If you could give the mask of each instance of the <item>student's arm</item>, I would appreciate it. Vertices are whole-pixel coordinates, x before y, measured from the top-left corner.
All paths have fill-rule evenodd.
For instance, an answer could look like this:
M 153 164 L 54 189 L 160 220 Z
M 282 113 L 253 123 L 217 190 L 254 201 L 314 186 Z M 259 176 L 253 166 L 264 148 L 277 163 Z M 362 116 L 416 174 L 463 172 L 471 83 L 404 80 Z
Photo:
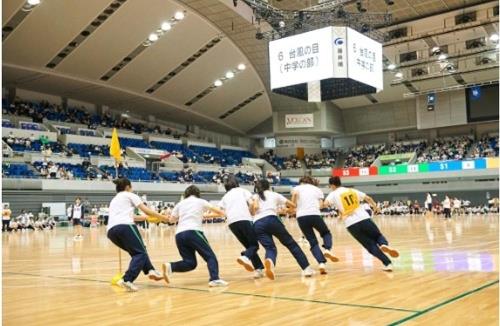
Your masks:
M 378 208 L 376 203 L 370 196 L 366 195 L 365 194 L 364 200 L 369 204 L 373 211 L 373 213 L 374 215 L 379 213 L 379 208 Z
M 258 199 L 255 198 L 251 199 L 251 200 L 249 204 L 249 210 L 252 216 L 254 216 L 258 210 L 259 208 L 259 204 Z
M 137 207 L 142 211 L 149 216 L 155 217 L 160 219 L 161 221 L 168 222 L 170 218 L 169 216 L 163 215 L 149 208 L 145 205 L 142 203 L 140 203 Z M 139 221 L 143 221 L 147 219 L 147 216 L 136 216 L 134 219 L 134 220 Z M 143 219 L 138 219 L 141 218 Z
M 223 217 L 225 216 L 225 212 L 219 208 L 214 206 L 209 206 L 207 207 L 210 212 L 205 214 L 204 215 L 203 217 L 207 219 L 215 218 L 219 217 Z
M 291 202 L 292 202 L 296 205 L 297 205 L 298 199 L 298 193 L 294 191 L 292 191 L 292 195 Z
M 289 200 L 286 200 L 285 204 L 287 208 L 292 209 L 292 210 L 296 208 L 298 206 L 295 203 Z

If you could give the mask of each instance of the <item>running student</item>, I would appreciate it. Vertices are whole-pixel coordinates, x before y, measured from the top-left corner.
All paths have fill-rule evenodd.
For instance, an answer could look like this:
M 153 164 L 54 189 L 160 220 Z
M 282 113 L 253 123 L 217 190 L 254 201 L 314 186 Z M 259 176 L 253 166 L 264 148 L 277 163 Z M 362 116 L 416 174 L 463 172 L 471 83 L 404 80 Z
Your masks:
M 257 253 L 259 247 L 252 221 L 252 217 L 249 206 L 252 202 L 252 192 L 240 187 L 235 175 L 230 175 L 225 182 L 226 193 L 221 200 L 219 204 L 224 210 L 228 221 L 229 228 L 239 241 L 245 248 L 241 255 L 236 261 L 250 272 L 255 270 L 254 278 L 259 278 L 263 277 L 263 271 L 264 267 L 262 262 Z
M 303 234 L 309 243 L 311 252 L 319 264 L 319 269 L 321 274 L 327 274 L 326 267 L 326 257 L 333 262 L 338 262 L 339 259 L 331 252 L 333 241 L 332 235 L 321 215 L 320 209 L 323 204 L 324 194 L 315 184 L 315 180 L 309 176 L 304 176 L 299 181 L 300 185 L 292 189 L 292 201 L 296 206 L 296 215 L 299 226 Z M 316 229 L 323 240 L 323 244 L 324 252 L 320 247 L 315 232 Z
M 191 184 L 184 192 L 184 199 L 179 202 L 174 208 L 169 218 L 172 223 L 178 220 L 178 224 L 176 232 L 176 244 L 182 259 L 181 261 L 165 263 L 162 265 L 164 280 L 169 283 L 173 272 L 187 272 L 195 269 L 197 265 L 196 252 L 207 262 L 210 277 L 208 283 L 210 287 L 225 286 L 229 284 L 219 278 L 219 273 L 218 262 L 215 254 L 211 248 L 203 232 L 202 225 L 205 211 L 212 211 L 211 217 L 220 216 L 224 216 L 224 212 L 208 203 L 207 201 L 200 198 L 200 190 L 195 186 Z
M 257 195 L 254 196 L 251 210 L 254 216 L 254 228 L 259 242 L 265 249 L 265 274 L 269 279 L 274 280 L 275 278 L 274 268 L 276 263 L 277 251 L 273 238 L 274 235 L 292 254 L 302 269 L 302 275 L 306 277 L 311 277 L 314 273 L 304 253 L 277 216 L 279 206 L 286 206 L 290 208 L 295 208 L 295 204 L 287 199 L 282 195 L 269 190 L 270 186 L 266 179 L 262 179 L 256 182 L 256 189 Z
M 116 283 L 130 292 L 139 290 L 133 283 L 141 271 L 148 276 L 149 279 L 157 281 L 164 279 L 160 273 L 156 271 L 151 262 L 139 231 L 134 221 L 144 220 L 144 216 L 139 217 L 134 215 L 135 208 L 138 208 L 148 215 L 164 220 L 169 218 L 148 208 L 143 202 L 140 197 L 133 193 L 131 182 L 125 178 L 120 178 L 113 181 L 116 186 L 117 193 L 110 203 L 109 208 L 109 218 L 107 228 L 107 235 L 110 240 L 120 248 L 128 252 L 132 258 L 128 269 L 122 278 Z
M 380 260 L 384 264 L 383 271 L 392 271 L 393 268 L 391 260 L 383 253 L 388 253 L 391 257 L 398 257 L 400 252 L 390 247 L 386 239 L 372 220 L 366 211 L 360 206 L 360 202 L 364 200 L 370 204 L 374 212 L 378 212 L 376 204 L 372 198 L 364 193 L 352 188 L 348 188 L 342 187 L 340 178 L 336 176 L 329 179 L 330 186 L 333 191 L 326 197 L 325 205 L 333 206 L 337 207 L 348 231 L 368 252 Z

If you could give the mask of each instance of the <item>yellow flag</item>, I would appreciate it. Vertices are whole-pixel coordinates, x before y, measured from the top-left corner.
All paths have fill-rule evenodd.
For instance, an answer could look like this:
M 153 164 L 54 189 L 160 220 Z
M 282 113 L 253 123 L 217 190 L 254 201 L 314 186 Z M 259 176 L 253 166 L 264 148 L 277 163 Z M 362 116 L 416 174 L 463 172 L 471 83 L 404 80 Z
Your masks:
M 118 134 L 116 128 L 114 128 L 112 134 L 111 142 L 110 147 L 110 155 L 115 158 L 116 161 L 120 162 L 122 158 L 121 155 L 121 149 L 119 141 Z

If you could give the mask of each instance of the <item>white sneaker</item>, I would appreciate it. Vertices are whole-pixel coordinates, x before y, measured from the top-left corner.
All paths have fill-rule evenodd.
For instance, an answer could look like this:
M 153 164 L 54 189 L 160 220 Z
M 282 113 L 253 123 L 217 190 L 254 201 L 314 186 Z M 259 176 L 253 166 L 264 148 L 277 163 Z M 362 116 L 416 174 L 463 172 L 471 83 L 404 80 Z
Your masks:
M 333 262 L 338 262 L 339 260 L 339 258 L 333 254 L 330 250 L 324 250 L 323 254 L 324 254 L 325 257 Z
M 217 279 L 219 280 L 215 280 L 211 281 L 208 283 L 209 287 L 221 287 L 228 286 L 228 282 L 224 281 L 225 280 Z
M 253 278 L 255 279 L 259 279 L 264 277 L 264 273 L 262 269 L 258 269 L 254 271 L 254 274 Z
M 163 279 L 163 276 L 157 271 L 153 269 L 149 271 L 147 275 L 150 280 L 159 281 Z
M 314 273 L 314 272 L 310 266 L 306 267 L 302 272 L 302 275 L 305 277 L 312 277 Z
M 381 245 L 380 248 L 383 252 L 388 254 L 392 257 L 395 258 L 399 257 L 399 251 L 387 245 Z
M 138 287 L 136 286 L 131 282 L 126 282 L 122 279 L 120 279 L 117 283 L 117 285 L 125 289 L 130 292 L 134 292 L 138 291 Z
M 170 278 L 172 274 L 171 264 L 169 263 L 163 263 L 162 266 L 162 270 L 163 278 L 167 284 L 170 283 Z
M 274 280 L 275 278 L 274 268 L 274 264 L 272 260 L 268 258 L 266 258 L 264 263 L 265 269 L 265 274 L 270 280 Z
M 393 265 L 391 264 L 387 264 L 389 265 L 385 265 L 382 269 L 384 271 L 388 272 L 392 272 L 393 270 Z
M 321 263 L 320 262 L 319 267 L 320 274 L 324 275 L 327 274 L 326 267 L 325 263 Z
M 254 269 L 249 258 L 245 256 L 241 255 L 243 256 L 241 256 L 237 258 L 237 262 L 244 267 L 247 271 L 251 272 L 255 270 Z

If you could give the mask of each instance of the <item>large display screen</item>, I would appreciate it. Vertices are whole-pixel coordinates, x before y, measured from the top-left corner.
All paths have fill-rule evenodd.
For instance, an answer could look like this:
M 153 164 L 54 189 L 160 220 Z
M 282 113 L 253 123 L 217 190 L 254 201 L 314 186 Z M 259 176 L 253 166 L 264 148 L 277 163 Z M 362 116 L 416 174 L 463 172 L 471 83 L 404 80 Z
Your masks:
M 498 84 L 493 85 L 489 85 L 478 87 L 474 87 L 466 89 L 467 114 L 468 122 L 485 121 L 498 120 L 499 116 L 499 91 Z
M 271 77 L 271 89 L 300 84 L 312 81 L 316 81 L 332 77 L 333 69 L 332 51 L 333 51 L 331 42 L 332 38 L 332 27 L 324 28 L 301 34 L 269 42 L 270 73 Z
M 348 48 L 347 52 L 348 64 L 348 76 L 352 79 L 376 88 L 379 90 L 383 90 L 383 63 L 382 44 L 352 29 L 348 28 L 347 31 L 347 40 Z
M 383 65 L 382 44 L 350 28 L 344 27 L 328 27 L 276 40 L 269 43 L 269 50 L 271 85 L 271 89 L 279 88 L 332 78 L 349 78 L 373 87 L 379 90 L 383 90 Z

